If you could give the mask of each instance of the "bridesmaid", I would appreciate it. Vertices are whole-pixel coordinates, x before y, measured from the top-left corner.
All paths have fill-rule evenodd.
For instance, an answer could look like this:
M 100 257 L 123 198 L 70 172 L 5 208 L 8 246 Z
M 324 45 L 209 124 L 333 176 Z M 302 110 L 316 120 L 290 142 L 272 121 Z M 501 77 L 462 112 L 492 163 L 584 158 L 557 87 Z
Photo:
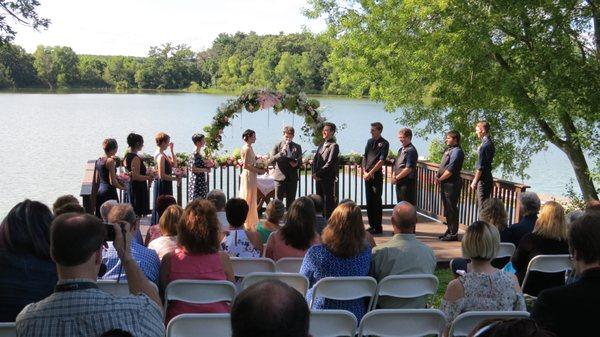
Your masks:
M 251 145 L 256 142 L 256 136 L 255 131 L 248 129 L 243 133 L 242 137 L 246 144 L 242 148 L 241 155 L 243 164 L 240 176 L 240 184 L 239 197 L 246 200 L 249 207 L 248 214 L 245 224 L 245 229 L 255 231 L 258 222 L 257 201 L 257 174 L 264 174 L 266 170 L 256 166 L 256 156 Z
M 145 164 L 139 156 L 138 153 L 142 148 L 144 144 L 143 136 L 135 133 L 130 133 L 127 138 L 127 142 L 129 147 L 129 151 L 125 158 L 125 166 L 131 175 L 129 190 L 129 198 L 136 215 L 142 217 L 150 213 L 149 200 L 149 188 L 148 184 L 152 181 L 153 176 L 148 174 Z
M 117 140 L 110 138 L 104 140 L 102 144 L 105 155 L 97 160 L 95 166 L 97 174 L 97 181 L 99 186 L 98 188 L 96 200 L 96 208 L 95 212 L 96 216 L 100 217 L 100 206 L 105 202 L 109 200 L 117 200 L 118 202 L 117 188 L 122 189 L 126 188 L 118 181 L 116 171 L 117 165 L 116 160 L 114 157 L 118 150 Z
M 209 168 L 213 166 L 206 164 L 201 154 L 201 150 L 205 143 L 205 136 L 202 134 L 193 134 L 192 140 L 196 148 L 190 160 L 191 171 L 189 189 L 189 195 L 194 199 L 200 198 L 205 199 L 207 195 L 208 191 L 206 175 L 212 170 Z
M 176 160 L 173 148 L 174 144 L 170 142 L 170 136 L 160 131 L 156 136 L 155 139 L 157 146 L 157 154 L 155 155 L 155 159 L 157 166 L 157 181 L 154 190 L 154 197 L 155 205 L 158 197 L 162 195 L 168 195 L 173 196 L 173 186 L 172 182 L 176 180 L 179 185 L 182 179 L 173 175 L 173 168 Z M 157 223 L 158 221 L 156 212 L 153 210 L 152 223 Z M 171 155 L 169 157 L 165 152 L 169 147 Z

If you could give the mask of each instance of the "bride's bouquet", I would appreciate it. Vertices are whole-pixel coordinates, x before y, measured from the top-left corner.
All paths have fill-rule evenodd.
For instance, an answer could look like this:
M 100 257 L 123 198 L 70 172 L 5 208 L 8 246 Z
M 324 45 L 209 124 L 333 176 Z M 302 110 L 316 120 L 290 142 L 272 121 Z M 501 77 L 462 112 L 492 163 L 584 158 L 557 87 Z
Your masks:
M 257 157 L 256 161 L 255 166 L 256 167 L 260 169 L 267 169 L 268 167 L 268 158 L 264 157 Z

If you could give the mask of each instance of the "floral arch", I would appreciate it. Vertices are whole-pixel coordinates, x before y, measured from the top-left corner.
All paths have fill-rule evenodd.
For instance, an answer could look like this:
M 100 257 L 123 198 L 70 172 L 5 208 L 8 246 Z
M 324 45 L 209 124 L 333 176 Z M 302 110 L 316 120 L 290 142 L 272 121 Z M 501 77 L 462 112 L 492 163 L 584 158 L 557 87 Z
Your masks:
M 316 99 L 309 99 L 305 93 L 293 94 L 285 93 L 264 89 L 253 89 L 244 92 L 238 99 L 230 99 L 220 106 L 213 118 L 211 125 L 204 127 L 206 134 L 206 146 L 205 151 L 208 156 L 222 147 L 221 140 L 221 134 L 224 128 L 230 125 L 230 120 L 236 117 L 244 109 L 251 113 L 253 113 L 259 110 L 272 108 L 276 114 L 285 109 L 295 114 L 304 118 L 304 123 L 301 129 L 305 136 L 311 137 L 314 144 L 318 145 L 322 140 L 321 130 L 326 119 L 320 115 L 319 110 L 320 102 Z

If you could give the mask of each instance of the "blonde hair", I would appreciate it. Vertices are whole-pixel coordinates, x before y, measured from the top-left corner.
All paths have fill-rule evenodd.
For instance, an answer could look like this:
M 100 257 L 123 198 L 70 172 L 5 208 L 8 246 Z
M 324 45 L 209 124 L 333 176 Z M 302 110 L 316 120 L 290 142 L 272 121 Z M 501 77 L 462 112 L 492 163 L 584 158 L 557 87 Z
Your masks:
M 176 205 L 171 205 L 164 211 L 159 220 L 159 227 L 162 235 L 169 236 L 176 236 L 178 232 L 178 225 L 180 221 L 183 214 L 183 208 L 175 204 Z
M 496 257 L 498 253 L 500 242 L 500 235 L 498 229 L 494 226 L 482 221 L 476 221 L 467 228 L 461 242 L 462 251 L 463 257 L 475 260 L 490 260 Z
M 322 243 L 336 256 L 342 258 L 348 258 L 359 254 L 365 246 L 365 231 L 360 208 L 354 202 L 347 202 L 337 206 L 330 217 L 327 225 L 322 233 Z
M 567 233 L 565 221 L 564 209 L 557 201 L 548 201 L 543 205 L 538 217 L 533 232 L 545 238 L 559 240 L 566 240 L 567 236 Z
M 479 215 L 479 219 L 488 223 L 496 227 L 498 231 L 502 231 L 507 228 L 508 224 L 508 216 L 503 203 L 501 199 L 495 198 L 490 198 L 483 202 L 481 210 Z
M 155 139 L 157 146 L 159 146 L 164 143 L 169 141 L 170 140 L 170 136 L 163 132 L 160 132 L 156 134 Z

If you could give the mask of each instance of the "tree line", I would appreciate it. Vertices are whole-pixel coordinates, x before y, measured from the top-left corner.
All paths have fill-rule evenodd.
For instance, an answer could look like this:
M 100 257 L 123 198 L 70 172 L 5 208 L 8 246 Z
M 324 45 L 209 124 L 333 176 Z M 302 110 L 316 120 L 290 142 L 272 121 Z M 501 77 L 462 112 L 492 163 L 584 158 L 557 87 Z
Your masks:
M 85 88 L 148 89 L 185 89 L 198 90 L 210 88 L 236 92 L 252 87 L 262 87 L 291 92 L 345 94 L 328 61 L 331 49 L 329 40 L 322 36 L 309 33 L 266 35 L 239 32 L 234 34 L 220 34 L 209 49 L 196 52 L 186 45 L 174 45 L 170 43 L 151 47 L 146 57 L 91 55 L 78 55 L 69 46 L 38 46 L 33 54 L 28 54 L 22 47 L 8 43 L 0 46 L 0 88 L 15 88 L 46 87 L 50 89 L 81 87 Z

